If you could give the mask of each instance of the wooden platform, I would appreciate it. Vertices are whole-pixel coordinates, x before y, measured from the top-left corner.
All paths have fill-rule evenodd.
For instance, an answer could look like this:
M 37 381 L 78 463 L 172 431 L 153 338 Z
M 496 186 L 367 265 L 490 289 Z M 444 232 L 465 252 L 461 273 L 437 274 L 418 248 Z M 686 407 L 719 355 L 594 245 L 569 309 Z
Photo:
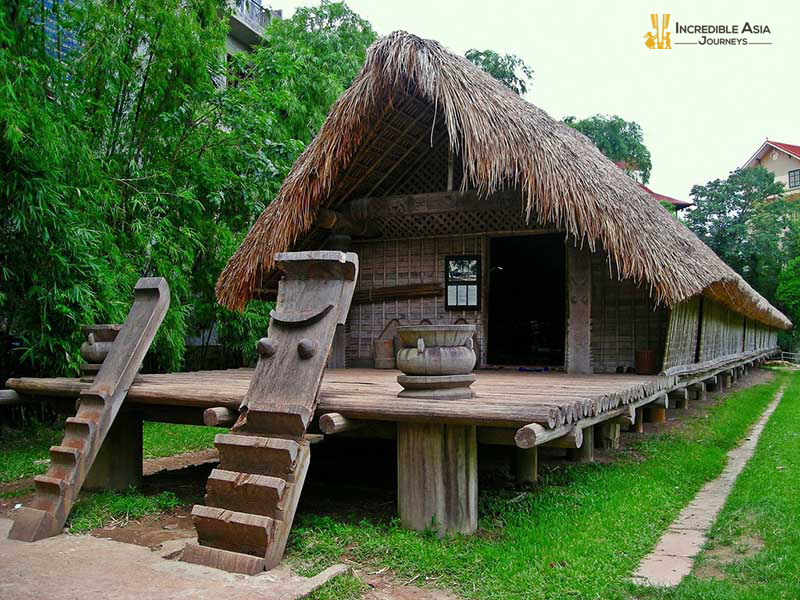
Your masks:
M 468 400 L 418 400 L 398 398 L 397 394 L 401 389 L 396 380 L 399 371 L 367 369 L 328 369 L 323 377 L 318 414 L 337 412 L 349 418 L 401 422 L 418 422 L 515 428 L 540 420 L 541 406 L 572 401 L 590 401 L 594 408 L 589 416 L 601 414 L 670 389 L 675 386 L 675 378 L 631 375 L 571 375 L 553 372 L 543 373 L 512 371 L 478 371 L 474 389 L 478 397 Z M 163 411 L 163 420 L 200 423 L 202 411 L 213 406 L 237 409 L 247 389 L 253 373 L 252 368 L 218 371 L 141 375 L 129 390 L 126 403 L 143 407 L 170 407 L 191 409 L 185 418 L 174 419 L 181 411 Z M 21 378 L 8 380 L 7 386 L 24 395 L 76 398 L 86 384 L 71 378 Z M 154 410 L 147 410 L 147 419 L 160 420 Z

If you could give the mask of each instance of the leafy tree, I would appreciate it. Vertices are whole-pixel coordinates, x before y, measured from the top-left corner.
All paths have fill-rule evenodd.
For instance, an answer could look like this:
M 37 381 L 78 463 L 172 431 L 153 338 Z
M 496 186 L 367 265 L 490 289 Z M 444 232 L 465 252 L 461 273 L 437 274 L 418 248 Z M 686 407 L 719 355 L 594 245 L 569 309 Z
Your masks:
M 135 281 L 142 275 L 162 275 L 169 280 L 173 303 L 147 360 L 157 369 L 176 369 L 182 364 L 187 336 L 215 337 L 239 360 L 253 354 L 255 341 L 267 327 L 267 306 L 254 303 L 243 315 L 230 313 L 215 303 L 213 282 L 251 224 L 276 193 L 286 172 L 321 124 L 331 103 L 351 81 L 364 59 L 365 48 L 376 37 L 368 24 L 339 2 L 299 10 L 291 20 L 274 22 L 266 28 L 264 47 L 225 63 L 225 39 L 229 4 L 223 0 L 128 0 L 111 3 L 74 0 L 45 15 L 40 0 L 11 0 L 0 6 L 0 165 L 4 175 L 0 184 L 0 335 L 21 338 L 21 358 L 40 372 L 74 372 L 78 364 L 79 324 L 123 320 Z M 77 48 L 63 56 L 49 51 L 42 22 L 45 17 L 59 19 L 64 29 L 74 33 Z
M 735 170 L 726 180 L 719 179 L 692 188 L 691 194 L 696 207 L 686 215 L 686 224 L 713 250 L 729 265 L 743 276 L 750 284 L 770 301 L 775 301 L 778 276 L 791 257 L 796 255 L 796 229 L 790 205 L 782 198 L 783 184 L 775 181 L 773 174 L 762 167 Z
M 622 164 L 627 172 L 645 184 L 649 181 L 652 168 L 651 155 L 644 143 L 642 128 L 635 122 L 625 120 L 618 116 L 611 116 L 598 114 L 588 118 L 579 120 L 573 116 L 569 116 L 564 119 L 564 123 L 576 129 L 591 139 L 601 152 L 612 161 Z
M 520 58 L 513 54 L 507 54 L 501 55 L 492 50 L 484 50 L 470 49 L 465 54 L 466 58 L 484 70 L 519 95 L 523 95 L 527 92 L 529 83 L 533 78 L 534 71 Z
M 793 331 L 787 333 L 781 332 L 783 338 L 782 345 L 789 346 L 792 350 L 797 351 L 800 341 L 800 333 L 798 333 L 798 325 L 800 325 L 800 257 L 796 256 L 789 261 L 781 272 L 778 281 L 776 296 L 782 307 L 795 326 Z

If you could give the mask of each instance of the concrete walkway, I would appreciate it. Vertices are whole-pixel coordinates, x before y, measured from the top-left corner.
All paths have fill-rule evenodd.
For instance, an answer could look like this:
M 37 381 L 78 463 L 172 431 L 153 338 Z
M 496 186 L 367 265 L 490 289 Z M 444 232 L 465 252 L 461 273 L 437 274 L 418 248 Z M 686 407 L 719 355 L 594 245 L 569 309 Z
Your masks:
M 728 462 L 721 475 L 716 479 L 706 484 L 665 533 L 652 553 L 645 557 L 632 578 L 635 583 L 648 586 L 671 587 L 677 586 L 691 571 L 696 557 L 707 540 L 707 533 L 725 502 L 737 478 L 754 452 L 759 438 L 769 418 L 777 407 L 783 396 L 782 387 L 754 426 L 750 430 L 744 442 L 739 446 L 728 453 Z
M 144 600 L 148 599 L 235 600 L 292 600 L 303 597 L 330 579 L 347 571 L 345 565 L 337 565 L 312 578 L 297 577 L 286 566 L 255 576 L 236 575 L 213 569 L 162 558 L 165 553 L 178 549 L 165 547 L 162 552 L 154 552 L 145 547 L 82 535 L 61 535 L 32 543 L 7 540 L 12 521 L 0 518 L 0 597 L 4 600 L 75 600 Z M 181 548 L 186 540 L 173 540 Z

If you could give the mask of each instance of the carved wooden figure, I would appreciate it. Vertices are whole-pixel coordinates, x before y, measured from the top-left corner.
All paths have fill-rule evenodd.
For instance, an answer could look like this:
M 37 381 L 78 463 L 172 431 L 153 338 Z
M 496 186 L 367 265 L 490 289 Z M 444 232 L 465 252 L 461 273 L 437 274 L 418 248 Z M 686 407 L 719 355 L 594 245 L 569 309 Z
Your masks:
M 333 251 L 279 253 L 274 260 L 285 276 L 279 283 L 277 304 L 272 313 L 267 337 L 258 341 L 259 362 L 230 433 L 216 436 L 215 444 L 220 451 L 220 466 L 209 475 L 205 505 L 195 505 L 192 513 L 199 544 L 187 544 L 182 557 L 184 561 L 211 566 L 234 572 L 253 574 L 273 568 L 281 561 L 309 463 L 309 446 L 306 430 L 314 415 L 323 373 L 337 326 L 345 323 L 358 273 L 358 260 L 356 254 Z M 207 416 L 212 420 L 227 416 L 215 413 Z

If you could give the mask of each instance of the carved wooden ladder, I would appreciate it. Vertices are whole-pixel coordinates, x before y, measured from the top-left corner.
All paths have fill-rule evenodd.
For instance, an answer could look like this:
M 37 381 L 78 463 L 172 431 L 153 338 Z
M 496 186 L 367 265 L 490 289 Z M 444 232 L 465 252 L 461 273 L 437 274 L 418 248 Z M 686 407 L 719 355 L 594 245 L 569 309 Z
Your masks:
M 72 506 L 137 373 L 169 306 L 169 288 L 164 278 L 142 278 L 135 285 L 134 302 L 126 320 L 91 386 L 80 393 L 76 417 L 67 418 L 65 436 L 61 445 L 50 447 L 51 463 L 46 474 L 35 478 L 35 495 L 30 506 L 20 509 L 9 534 L 9 538 L 24 541 L 34 541 L 61 533 Z
M 354 253 L 316 251 L 276 254 L 276 266 L 286 274 L 279 284 L 276 309 L 272 313 L 267 337 L 258 342 L 259 360 L 248 391 L 241 405 L 239 418 L 229 433 L 216 436 L 215 444 L 220 454 L 220 466 L 209 475 L 204 505 L 196 505 L 192 512 L 199 544 L 188 543 L 183 552 L 182 560 L 240 573 L 253 574 L 272 568 L 281 562 L 309 463 L 309 446 L 304 434 L 315 413 L 321 380 L 337 324 L 345 324 L 358 272 L 358 259 Z

